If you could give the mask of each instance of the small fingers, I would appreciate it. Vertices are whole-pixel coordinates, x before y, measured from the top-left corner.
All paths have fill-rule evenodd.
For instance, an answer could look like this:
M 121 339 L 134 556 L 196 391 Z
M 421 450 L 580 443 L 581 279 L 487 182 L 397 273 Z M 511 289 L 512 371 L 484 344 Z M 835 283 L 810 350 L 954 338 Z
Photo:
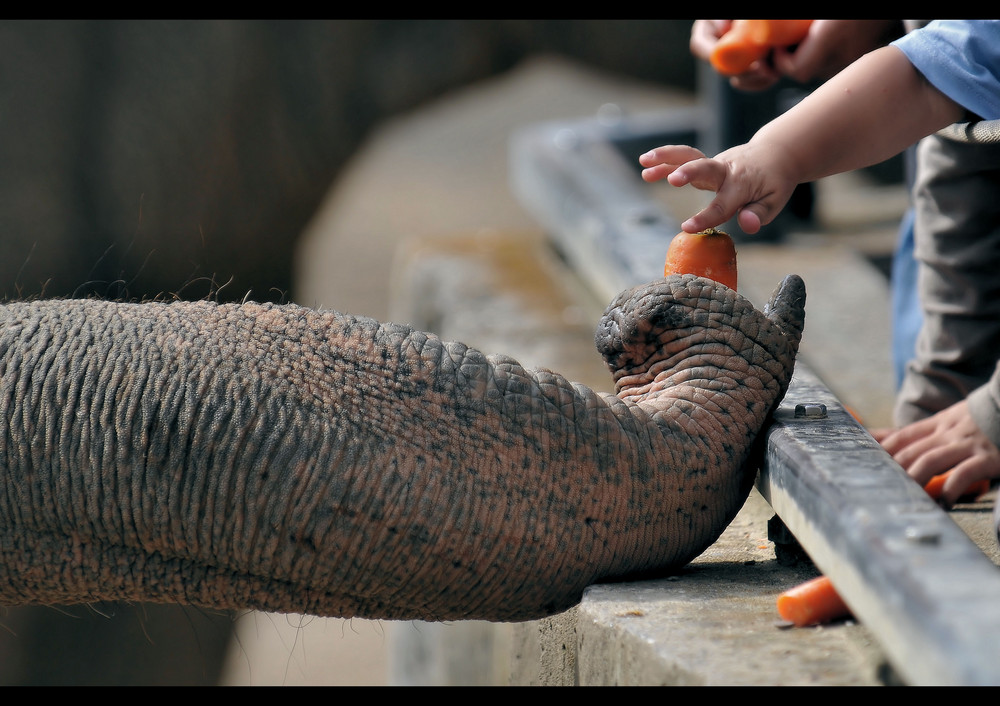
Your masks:
M 933 432 L 933 426 L 925 419 L 900 428 L 872 431 L 873 436 L 891 456 L 895 457 L 910 444 L 927 436 Z
M 914 451 L 897 460 L 906 470 L 908 475 L 923 486 L 934 477 L 950 470 L 958 465 L 969 456 L 968 450 L 964 444 L 958 443 L 942 445 L 926 444 L 922 443 L 913 445 L 905 451 Z
M 939 501 L 945 508 L 952 508 L 975 483 L 984 480 L 990 480 L 993 476 L 991 467 L 980 458 L 974 456 L 957 465 L 945 480 Z
M 870 428 L 868 431 L 879 444 L 884 446 L 884 441 L 897 430 L 894 428 Z
M 757 233 L 763 224 L 767 222 L 766 217 L 769 209 L 762 202 L 750 201 L 752 197 L 746 190 L 746 185 L 739 180 L 729 179 L 726 165 L 717 160 L 704 159 L 688 163 L 674 171 L 667 180 L 674 186 L 681 186 L 689 184 L 700 190 L 715 191 L 716 195 L 707 206 L 682 224 L 683 229 L 688 232 L 696 232 L 721 225 L 738 215 L 738 222 L 743 231 L 749 234 Z
M 647 183 L 651 183 L 668 178 L 673 171 L 677 168 L 677 165 L 669 164 L 659 164 L 654 166 L 642 169 L 641 178 Z
M 696 148 L 685 145 L 666 145 L 653 149 L 639 156 L 639 161 L 642 166 L 653 166 L 657 164 L 670 164 L 679 165 L 686 162 L 698 159 L 704 158 L 706 155 Z
M 681 225 L 686 232 L 696 232 L 720 225 L 727 222 L 735 215 L 739 226 L 743 232 L 749 235 L 757 234 L 761 228 L 772 220 L 770 214 L 772 210 L 763 203 L 759 202 L 750 203 L 742 207 L 733 206 L 740 203 L 740 199 L 734 199 L 723 193 L 719 193 L 715 199 L 704 209 L 686 221 Z
M 735 148 L 713 159 L 708 158 L 697 148 L 681 145 L 665 145 L 646 152 L 638 158 L 643 168 L 642 179 L 649 183 L 664 179 L 674 187 L 692 186 L 698 190 L 715 192 L 716 196 L 706 207 L 681 224 L 684 231 L 692 233 L 719 226 L 738 215 L 738 224 L 746 234 L 755 234 L 773 219 L 790 197 L 793 185 L 786 186 L 779 181 L 773 185 L 753 171 L 739 166 L 742 158 L 740 148 Z
M 689 44 L 692 55 L 705 61 L 709 61 L 712 52 L 719 40 L 730 28 L 733 20 L 696 20 L 693 24 Z
M 729 82 L 734 89 L 747 92 L 757 92 L 765 90 L 771 87 L 781 79 L 781 75 L 771 67 L 770 63 L 765 60 L 759 60 L 752 65 L 750 69 L 742 74 L 730 77 Z
M 666 178 L 682 165 L 694 160 L 702 159 L 706 156 L 699 150 L 693 147 L 682 145 L 665 145 L 640 155 L 639 160 L 640 165 L 644 167 L 642 177 L 646 182 L 651 182 Z
M 689 233 L 697 233 L 721 225 L 730 219 L 731 213 L 727 212 L 724 201 L 717 196 L 703 209 L 688 219 L 681 223 L 682 230 Z

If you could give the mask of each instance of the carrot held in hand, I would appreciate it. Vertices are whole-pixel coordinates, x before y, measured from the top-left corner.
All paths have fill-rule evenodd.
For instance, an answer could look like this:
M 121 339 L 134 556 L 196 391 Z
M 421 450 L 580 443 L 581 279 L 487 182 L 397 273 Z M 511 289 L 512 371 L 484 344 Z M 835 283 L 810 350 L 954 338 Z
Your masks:
M 693 274 L 711 279 L 726 285 L 734 291 L 737 287 L 737 262 L 735 245 L 731 237 L 723 231 L 715 228 L 711 228 L 697 233 L 680 232 L 672 239 L 667 252 L 664 269 L 664 276 L 675 274 Z
M 806 35 L 813 20 L 733 20 L 731 27 L 717 42 L 710 56 L 710 63 L 721 75 L 732 76 L 746 72 L 754 62 L 764 58 L 772 48 L 794 45 L 802 40 Z
M 799 627 L 824 624 L 840 618 L 849 616 L 851 612 L 834 588 L 830 579 L 825 576 L 820 576 L 781 593 L 777 600 L 777 608 L 781 617 Z
M 755 43 L 769 47 L 780 47 L 789 46 L 799 43 L 807 34 L 813 20 L 781 20 L 765 19 L 763 20 L 741 20 L 746 26 L 746 30 L 749 40 Z
M 944 483 L 952 471 L 948 471 L 933 477 L 924 487 L 924 489 L 932 499 L 938 500 L 942 495 Z M 988 491 L 990 487 L 990 483 L 988 479 L 982 479 L 975 482 L 964 490 L 959 500 L 974 500 Z
M 746 20 L 734 20 L 730 29 L 717 42 L 710 55 L 710 62 L 715 70 L 719 73 L 726 76 L 733 76 L 743 73 L 748 70 L 753 63 L 764 58 L 769 50 L 767 46 L 756 43 L 750 39 L 745 24 Z

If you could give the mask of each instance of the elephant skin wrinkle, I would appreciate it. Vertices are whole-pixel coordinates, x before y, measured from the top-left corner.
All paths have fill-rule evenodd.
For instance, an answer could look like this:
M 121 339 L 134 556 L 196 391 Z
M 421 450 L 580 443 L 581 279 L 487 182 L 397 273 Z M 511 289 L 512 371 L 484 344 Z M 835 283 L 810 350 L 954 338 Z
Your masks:
M 509 356 L 487 354 L 406 326 L 287 304 L 36 300 L 0 305 L 0 605 L 47 605 L 119 600 L 391 620 L 531 620 L 564 611 L 593 583 L 668 574 L 685 565 L 717 539 L 747 498 L 755 472 L 747 462 L 752 445 L 788 388 L 804 321 L 805 288 L 800 277 L 788 275 L 761 312 L 728 287 L 694 276 L 672 276 L 625 291 L 608 306 L 594 338 L 615 382 L 615 394 L 599 393 L 546 369 L 527 370 Z

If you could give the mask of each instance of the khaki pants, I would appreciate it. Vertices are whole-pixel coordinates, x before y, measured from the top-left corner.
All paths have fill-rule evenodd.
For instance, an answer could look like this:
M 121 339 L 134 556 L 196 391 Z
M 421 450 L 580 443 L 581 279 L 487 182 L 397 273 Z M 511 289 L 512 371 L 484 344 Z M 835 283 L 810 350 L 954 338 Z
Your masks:
M 932 135 L 919 143 L 914 193 L 915 219 L 914 234 L 919 294 L 925 320 L 917 339 L 915 357 L 909 364 L 896 401 L 895 422 L 900 426 L 931 415 L 967 397 L 968 393 L 990 381 L 1000 359 L 1000 143 L 976 144 Z

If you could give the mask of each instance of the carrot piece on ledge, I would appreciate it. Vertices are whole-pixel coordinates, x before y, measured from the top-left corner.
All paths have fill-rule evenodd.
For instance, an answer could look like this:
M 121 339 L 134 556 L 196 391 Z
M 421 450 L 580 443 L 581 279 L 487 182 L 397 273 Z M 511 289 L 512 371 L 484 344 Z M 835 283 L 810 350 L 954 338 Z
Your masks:
M 798 627 L 802 627 L 823 624 L 851 615 L 850 609 L 835 590 L 831 581 L 825 576 L 820 576 L 781 593 L 777 600 L 777 608 L 780 616 Z
M 851 615 L 850 609 L 839 596 L 828 577 L 820 576 L 780 594 L 777 600 L 777 609 L 781 617 L 799 627 L 823 624 Z M 941 496 L 943 485 L 951 470 L 932 478 L 924 487 L 929 496 L 936 500 Z M 972 484 L 962 494 L 962 499 L 975 499 L 990 489 L 990 481 L 983 479 Z
M 729 234 L 715 227 L 696 233 L 681 232 L 674 236 L 668 247 L 664 269 L 664 276 L 675 274 L 693 274 L 715 280 L 736 291 L 738 278 L 736 249 L 733 241 Z

